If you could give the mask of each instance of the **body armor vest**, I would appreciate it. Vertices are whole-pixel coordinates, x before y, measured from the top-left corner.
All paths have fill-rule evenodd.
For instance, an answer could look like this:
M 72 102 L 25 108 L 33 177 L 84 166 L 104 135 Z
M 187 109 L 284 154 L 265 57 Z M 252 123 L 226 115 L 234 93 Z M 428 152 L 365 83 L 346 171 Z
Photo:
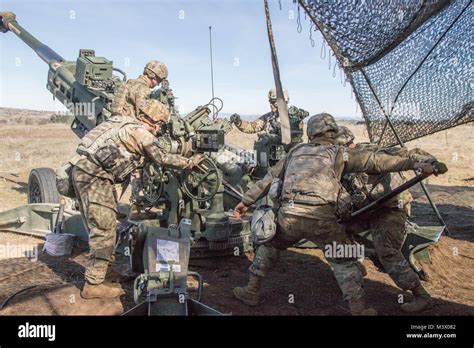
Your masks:
M 117 116 L 113 116 L 93 129 L 83 137 L 77 149 L 77 153 L 89 157 L 87 158 L 105 170 L 105 171 L 113 176 L 116 182 L 122 182 L 138 167 L 140 157 L 129 152 L 121 142 L 118 136 L 119 130 L 126 125 L 131 124 L 141 124 L 139 121 L 128 117 Z
M 338 146 L 327 147 L 310 144 L 301 144 L 294 147 L 290 152 L 286 165 L 285 177 L 283 182 L 282 191 L 282 200 L 297 203 L 313 205 L 319 205 L 338 202 L 338 197 L 342 187 L 335 173 L 335 166 L 336 156 L 339 150 Z

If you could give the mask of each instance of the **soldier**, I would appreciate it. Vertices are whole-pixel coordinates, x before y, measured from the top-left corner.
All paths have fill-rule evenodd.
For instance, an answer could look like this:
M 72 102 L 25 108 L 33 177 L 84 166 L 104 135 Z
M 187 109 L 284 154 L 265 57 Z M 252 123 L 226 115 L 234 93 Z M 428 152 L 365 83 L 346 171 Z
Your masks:
M 159 61 L 154 60 L 147 63 L 142 74 L 136 79 L 130 79 L 120 86 L 115 96 L 112 106 L 112 115 L 125 115 L 136 118 L 139 114 L 138 105 L 145 100 L 150 98 L 150 93 L 152 89 L 159 85 L 162 81 L 166 79 L 168 75 L 168 70 L 165 64 Z
M 337 125 L 332 115 L 322 113 L 311 117 L 308 123 L 307 132 L 309 143 L 296 145 L 285 158 L 274 166 L 263 179 L 251 186 L 235 209 L 236 215 L 244 214 L 252 204 L 268 193 L 271 187 L 280 201 L 280 206 L 277 212 L 277 230 L 274 237 L 260 246 L 250 267 L 250 277 L 247 287 L 236 287 L 233 292 L 235 297 L 249 306 L 259 305 L 262 280 L 278 260 L 280 250 L 284 250 L 303 238 L 311 241 L 322 247 L 327 251 L 332 251 L 328 246 L 337 245 L 346 250 L 353 250 L 354 243 L 346 234 L 343 226 L 338 223 L 338 215 L 343 213 L 338 197 L 343 190 L 340 181 L 343 174 L 355 172 L 382 173 L 393 172 L 419 168 L 429 174 L 434 169 L 428 164 L 415 162 L 411 159 L 364 151 L 352 151 L 336 145 Z M 341 256 L 325 252 L 325 256 L 333 271 L 343 295 L 344 300 L 348 300 L 351 313 L 355 315 L 376 315 L 376 310 L 365 307 L 363 296 L 363 275 L 357 255 L 345 254 Z
M 159 61 L 154 60 L 147 63 L 142 74 L 136 79 L 130 79 L 120 86 L 116 93 L 112 106 L 112 115 L 126 115 L 132 117 L 137 118 L 140 113 L 138 109 L 138 105 L 151 98 L 151 90 L 163 82 L 162 88 L 164 84 L 168 91 L 168 84 L 166 79 L 168 75 L 168 70 L 165 64 Z M 131 203 L 131 213 L 130 218 L 133 220 L 138 220 L 155 217 L 152 213 L 147 211 L 143 212 L 143 205 L 138 202 Z M 159 90 L 158 98 L 153 98 L 163 102 L 165 98 L 160 94 L 164 91 Z M 137 180 L 134 175 L 131 182 Z
M 354 135 L 350 129 L 343 125 L 338 125 L 339 131 L 337 135 L 336 136 L 336 141 L 338 145 L 346 146 L 347 147 L 351 149 L 353 149 L 357 146 L 354 142 L 355 137 Z
M 124 182 L 139 165 L 147 159 L 157 164 L 177 169 L 192 168 L 203 158 L 197 155 L 190 159 L 177 155 L 168 154 L 159 147 L 154 136 L 160 134 L 161 128 L 161 123 L 167 122 L 169 114 L 165 106 L 156 100 L 149 100 L 139 104 L 139 117 L 142 122 L 134 118 L 122 116 L 114 116 L 99 125 L 88 133 L 81 141 L 77 150 L 78 155 L 69 162 L 73 165 L 72 174 L 72 181 L 82 215 L 89 232 L 90 255 L 86 266 L 85 275 L 86 282 L 80 295 L 85 299 L 100 298 L 113 298 L 119 296 L 123 293 L 119 285 L 109 283 L 110 277 L 114 277 L 113 267 L 108 271 L 109 266 L 114 260 L 114 251 L 116 235 L 116 202 L 113 191 L 114 184 Z
M 409 313 L 418 312 L 430 308 L 433 304 L 432 298 L 424 288 L 417 274 L 411 267 L 403 255 L 401 250 L 407 234 L 406 223 L 410 215 L 412 197 L 409 191 L 405 191 L 375 211 L 368 213 L 348 222 L 345 231 L 354 234 L 371 229 L 375 251 L 382 265 L 398 287 L 406 291 L 410 290 L 414 296 L 414 301 L 402 304 L 401 309 Z M 390 173 L 382 175 L 373 175 L 349 173 L 343 176 L 342 184 L 349 192 L 355 210 L 362 208 L 402 184 L 405 180 L 401 173 Z M 348 128 L 340 126 L 341 131 L 337 139 L 340 145 L 379 153 L 383 152 L 433 164 L 438 161 L 433 156 L 419 149 L 408 150 L 399 148 L 383 149 L 378 146 L 369 144 L 353 144 L 354 136 Z
M 281 134 L 281 127 L 277 105 L 276 89 L 271 89 L 268 94 L 271 111 L 252 122 L 241 120 L 240 116 L 236 114 L 231 116 L 230 121 L 241 131 L 247 133 L 259 133 L 258 138 L 254 144 L 254 150 L 256 154 L 256 159 L 258 163 L 257 167 L 252 170 L 252 177 L 257 180 L 263 178 L 266 174 L 269 168 L 273 166 L 284 157 L 287 151 L 293 146 L 302 141 L 303 133 L 303 119 L 310 114 L 306 111 L 293 106 L 289 106 L 288 113 L 290 121 L 291 141 L 290 145 L 283 145 Z M 266 207 L 274 205 L 268 197 L 264 197 L 256 203 L 258 207 Z M 289 100 L 288 91 L 283 89 L 284 99 L 287 104 Z
M 238 114 L 234 114 L 230 117 L 230 121 L 242 132 L 250 134 L 262 132 L 279 135 L 281 136 L 281 126 L 278 113 L 276 90 L 274 88 L 269 91 L 268 95 L 271 111 L 263 115 L 254 121 L 248 121 L 242 120 Z M 288 113 L 290 120 L 292 143 L 298 143 L 302 141 L 303 131 L 303 119 L 310 115 L 308 112 L 302 109 L 300 109 L 294 106 L 289 106 Z M 288 91 L 284 89 L 284 99 L 287 104 L 289 101 Z

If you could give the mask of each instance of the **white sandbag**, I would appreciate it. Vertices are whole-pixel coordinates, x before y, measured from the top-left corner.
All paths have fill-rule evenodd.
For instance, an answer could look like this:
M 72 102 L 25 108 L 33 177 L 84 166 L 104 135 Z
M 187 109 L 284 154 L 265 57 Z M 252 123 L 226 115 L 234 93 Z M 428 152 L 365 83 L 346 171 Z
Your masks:
M 75 235 L 71 234 L 63 233 L 50 233 L 46 235 L 46 241 L 43 248 L 43 251 L 46 251 L 49 255 L 54 256 L 61 256 L 70 255 L 72 252 L 74 241 Z

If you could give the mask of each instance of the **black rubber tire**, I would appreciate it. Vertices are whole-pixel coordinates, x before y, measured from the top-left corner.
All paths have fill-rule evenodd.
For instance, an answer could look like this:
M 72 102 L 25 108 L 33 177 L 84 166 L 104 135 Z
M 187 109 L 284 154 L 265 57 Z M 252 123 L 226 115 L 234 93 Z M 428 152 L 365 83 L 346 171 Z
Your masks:
M 28 203 L 60 203 L 60 195 L 57 189 L 56 184 L 56 174 L 54 170 L 50 168 L 36 168 L 31 171 L 28 182 Z

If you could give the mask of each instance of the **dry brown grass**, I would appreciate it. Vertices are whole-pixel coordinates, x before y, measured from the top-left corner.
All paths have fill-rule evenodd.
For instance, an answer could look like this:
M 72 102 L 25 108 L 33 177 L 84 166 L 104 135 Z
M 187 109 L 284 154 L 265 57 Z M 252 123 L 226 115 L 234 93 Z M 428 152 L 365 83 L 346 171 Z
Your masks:
M 19 125 L 0 125 L 0 211 L 12 208 L 27 203 L 27 191 L 26 187 L 28 180 L 29 173 L 32 169 L 40 167 L 47 167 L 56 168 L 70 158 L 74 154 L 78 139 L 69 128 L 68 126 L 59 124 L 36 125 L 35 126 Z
M 27 203 L 26 188 L 29 173 L 33 168 L 46 167 L 56 168 L 70 158 L 74 153 L 78 140 L 68 126 L 63 124 L 28 125 L 8 124 L 0 124 L 0 211 L 12 208 Z M 474 146 L 473 136 L 474 124 L 468 124 L 445 131 L 408 143 L 408 148 L 420 147 L 436 156 L 448 165 L 449 171 L 445 176 L 429 178 L 429 184 L 448 186 L 474 186 L 472 169 Z M 256 136 L 242 133 L 234 128 L 227 136 L 228 142 L 243 148 L 251 149 Z M 367 134 L 363 125 L 356 125 L 350 122 L 340 121 L 354 132 L 357 141 L 368 141 Z M 45 117 L 45 113 L 23 110 L 19 110 L 17 115 L 9 108 L 9 117 L 20 116 L 24 118 Z

